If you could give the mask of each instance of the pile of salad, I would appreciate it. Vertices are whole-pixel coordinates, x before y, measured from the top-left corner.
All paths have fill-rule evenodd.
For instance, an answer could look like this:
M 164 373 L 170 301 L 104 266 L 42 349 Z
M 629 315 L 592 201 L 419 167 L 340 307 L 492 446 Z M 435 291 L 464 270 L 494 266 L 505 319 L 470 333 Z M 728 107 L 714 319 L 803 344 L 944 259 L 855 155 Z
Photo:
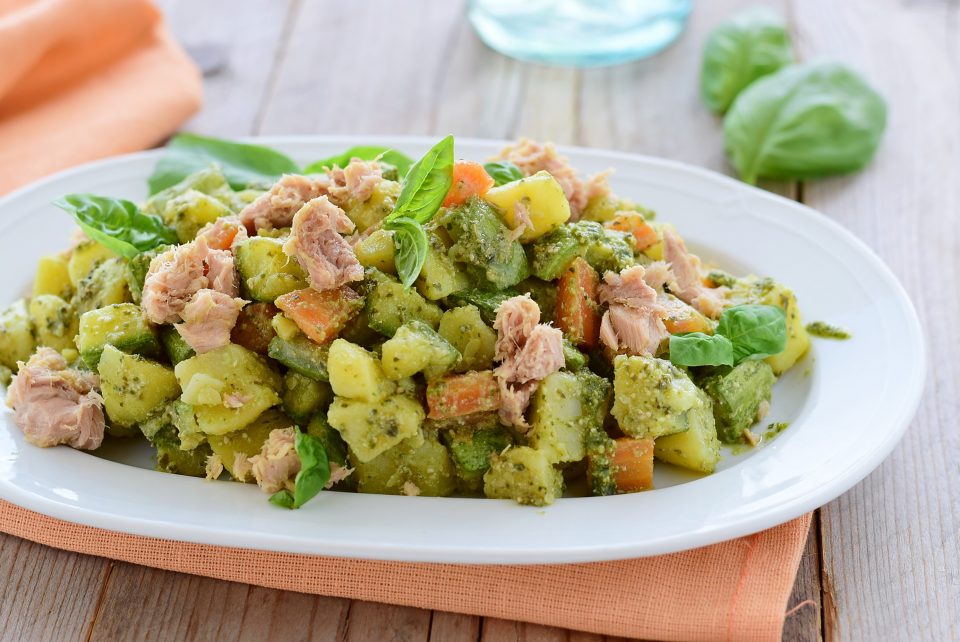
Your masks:
M 40 259 L 32 294 L 0 312 L 0 363 L 9 370 L 8 403 L 28 443 L 95 450 L 107 439 L 145 439 L 154 449 L 158 471 L 257 484 L 278 507 L 297 508 L 324 490 L 427 496 L 478 495 L 546 506 L 571 488 L 606 496 L 652 489 L 654 461 L 706 474 L 715 471 L 723 443 L 756 445 L 775 381 L 806 352 L 809 342 L 792 290 L 768 277 L 734 275 L 704 265 L 671 225 L 656 221 L 652 211 L 611 193 L 606 173 L 583 178 L 552 145 L 522 139 L 485 163 L 456 160 L 453 137 L 444 138 L 416 162 L 395 150 L 360 146 L 302 169 L 277 150 L 184 134 L 173 141 L 150 181 L 152 196 L 142 203 L 89 194 L 68 194 L 56 203 L 79 223 L 68 250 Z

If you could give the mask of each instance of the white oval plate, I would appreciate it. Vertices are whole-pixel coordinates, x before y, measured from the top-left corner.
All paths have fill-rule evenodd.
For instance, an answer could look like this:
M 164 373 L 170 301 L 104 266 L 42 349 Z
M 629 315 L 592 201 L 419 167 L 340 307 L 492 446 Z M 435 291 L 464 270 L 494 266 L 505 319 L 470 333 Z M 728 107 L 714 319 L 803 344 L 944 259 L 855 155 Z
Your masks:
M 862 479 L 889 454 L 906 429 L 918 405 L 925 376 L 925 348 L 916 313 L 898 280 L 864 244 L 831 220 L 807 207 L 703 169 L 641 156 L 570 148 L 565 150 L 576 167 L 587 174 L 614 167 L 613 190 L 657 210 L 660 220 L 673 222 L 694 250 L 734 271 L 773 276 L 795 289 L 805 320 L 826 320 L 852 329 L 854 338 L 848 341 L 814 340 L 811 354 L 778 382 L 768 420 L 791 422 L 784 434 L 750 453 L 728 453 L 716 474 L 699 478 L 658 463 L 655 491 L 620 496 L 565 498 L 544 509 L 519 506 L 512 502 L 463 498 L 400 497 L 326 492 L 296 512 L 271 506 L 254 485 L 209 482 L 150 471 L 145 448 L 109 446 L 93 455 L 64 447 L 42 449 L 26 445 L 7 410 L 0 419 L 0 497 L 52 517 L 112 530 L 161 538 L 275 551 L 392 560 L 470 563 L 562 563 L 616 559 L 668 553 L 707 545 L 775 526 L 832 500 Z M 13 193 L 0 202 L 0 273 L 8 275 L 0 285 L 0 302 L 7 304 L 28 289 L 37 257 L 64 248 L 72 226 L 71 219 L 49 203 L 68 192 L 92 192 L 138 200 L 146 197 L 146 180 L 161 152 L 151 151 L 99 161 L 58 174 Z M 389 144 L 415 157 L 423 153 L 434 140 L 372 136 L 364 138 L 262 138 L 304 164 L 361 143 Z M 457 157 L 485 159 L 503 145 L 495 141 L 457 140 Z

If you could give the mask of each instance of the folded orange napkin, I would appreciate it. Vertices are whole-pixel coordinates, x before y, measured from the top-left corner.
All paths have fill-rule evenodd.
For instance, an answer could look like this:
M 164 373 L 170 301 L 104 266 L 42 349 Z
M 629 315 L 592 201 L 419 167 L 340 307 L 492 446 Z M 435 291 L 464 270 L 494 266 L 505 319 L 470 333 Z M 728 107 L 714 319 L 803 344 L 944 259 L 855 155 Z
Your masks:
M 200 107 L 202 82 L 195 66 L 166 32 L 160 12 L 147 0 L 0 0 L 0 194 L 56 170 L 97 158 L 146 148 L 161 142 Z
M 58 548 L 160 568 L 281 589 L 527 621 L 612 635 L 661 640 L 778 640 L 810 521 L 809 515 L 756 535 L 684 553 L 606 563 L 539 566 L 491 566 L 381 562 L 296 555 L 203 545 L 128 535 L 56 520 L 0 500 L 0 531 Z M 158 11 L 146 0 L 0 0 L 0 193 L 57 170 L 85 161 L 153 146 L 174 131 L 200 104 L 200 78 L 194 66 L 166 33 Z

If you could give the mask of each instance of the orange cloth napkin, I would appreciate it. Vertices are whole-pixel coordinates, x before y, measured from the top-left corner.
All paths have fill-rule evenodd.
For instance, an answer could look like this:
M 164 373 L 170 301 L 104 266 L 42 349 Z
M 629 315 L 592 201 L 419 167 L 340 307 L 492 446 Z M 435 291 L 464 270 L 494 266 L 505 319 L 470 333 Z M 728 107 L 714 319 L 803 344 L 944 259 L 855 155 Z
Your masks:
M 809 515 L 756 535 L 684 553 L 607 563 L 539 566 L 484 566 L 379 562 L 286 554 L 194 544 L 127 535 L 61 521 L 0 501 L 0 530 L 48 546 L 170 570 L 281 589 L 527 621 L 612 635 L 661 640 L 779 640 L 789 596 L 809 529 Z M 96 158 L 151 147 L 173 132 L 200 104 L 200 79 L 196 69 L 166 33 L 158 11 L 146 0 L 0 0 L 0 193 L 57 170 Z
M 0 0 L 0 194 L 59 169 L 98 158 L 138 150 L 160 143 L 200 107 L 201 83 L 199 71 L 167 33 L 160 13 L 148 0 Z

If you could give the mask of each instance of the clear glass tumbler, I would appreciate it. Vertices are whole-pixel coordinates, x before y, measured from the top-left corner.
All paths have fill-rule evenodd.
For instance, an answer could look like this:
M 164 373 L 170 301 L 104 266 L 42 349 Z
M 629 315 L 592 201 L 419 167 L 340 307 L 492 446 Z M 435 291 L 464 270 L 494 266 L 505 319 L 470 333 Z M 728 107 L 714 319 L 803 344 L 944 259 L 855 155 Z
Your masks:
M 519 59 L 548 64 L 587 67 L 615 64 L 650 56 L 670 44 L 682 31 L 692 6 L 692 0 L 469 0 L 468 17 L 479 36 L 487 45 L 502 53 Z

